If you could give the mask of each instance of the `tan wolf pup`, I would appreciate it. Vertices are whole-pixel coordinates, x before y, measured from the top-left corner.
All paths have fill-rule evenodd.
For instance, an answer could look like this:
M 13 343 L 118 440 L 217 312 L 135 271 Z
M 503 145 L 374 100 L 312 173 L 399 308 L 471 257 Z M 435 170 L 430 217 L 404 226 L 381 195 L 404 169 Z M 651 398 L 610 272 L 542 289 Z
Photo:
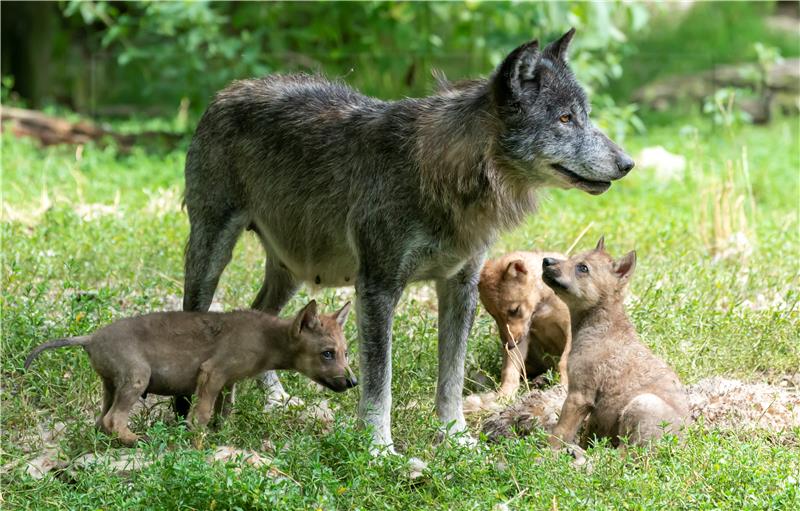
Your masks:
M 572 326 L 572 345 L 568 363 L 569 382 L 568 393 L 557 424 L 550 439 L 551 446 L 557 450 L 565 444 L 573 444 L 577 432 L 586 417 L 590 415 L 586 434 L 609 438 L 618 447 L 621 437 L 627 437 L 632 445 L 642 445 L 666 432 L 679 434 L 681 426 L 689 421 L 688 397 L 684 388 L 673 370 L 641 343 L 623 305 L 626 289 L 634 270 L 636 258 L 634 250 L 616 261 L 606 252 L 602 237 L 595 249 L 564 260 L 543 259 L 543 279 L 569 307 Z
M 499 394 L 503 396 L 512 395 L 520 385 L 521 370 L 524 363 L 525 373 L 530 377 L 535 377 L 554 367 L 558 367 L 563 385 L 567 383 L 567 359 L 571 338 L 571 330 L 568 308 L 542 280 L 542 262 L 545 257 L 564 258 L 561 254 L 549 252 L 513 252 L 496 259 L 488 260 L 483 267 L 478 287 L 481 301 L 487 311 L 496 321 L 501 338 L 503 359 Z
M 340 392 L 358 385 L 348 363 L 347 348 L 342 328 L 350 308 L 350 302 L 333 315 L 318 315 L 316 302 L 312 300 L 292 319 L 284 319 L 257 311 L 237 311 L 225 313 L 193 312 L 159 312 L 119 320 L 89 335 L 49 341 L 34 348 L 25 361 L 25 369 L 44 350 L 66 346 L 82 346 L 87 352 L 93 367 L 103 380 L 104 392 L 102 411 L 96 422 L 97 427 L 108 434 L 115 433 L 123 444 L 134 445 L 140 438 L 127 427 L 131 408 L 143 394 L 151 393 L 171 396 L 197 394 L 197 401 L 188 421 L 192 427 L 204 427 L 209 422 L 213 409 L 223 415 L 227 414 L 230 402 L 217 396 L 225 389 L 230 397 L 235 382 L 275 369 L 295 370 L 333 391 Z

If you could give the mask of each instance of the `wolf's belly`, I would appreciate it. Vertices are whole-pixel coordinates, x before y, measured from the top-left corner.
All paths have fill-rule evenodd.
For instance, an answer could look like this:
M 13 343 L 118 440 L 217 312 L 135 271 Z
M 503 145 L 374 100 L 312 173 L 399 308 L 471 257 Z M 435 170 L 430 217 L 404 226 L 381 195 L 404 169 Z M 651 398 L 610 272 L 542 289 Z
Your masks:
M 287 232 L 280 232 L 259 221 L 258 227 L 267 250 L 271 256 L 277 258 L 297 280 L 319 287 L 342 287 L 354 285 L 358 269 L 358 254 L 345 229 L 339 234 L 334 235 L 299 229 Z M 382 254 L 369 256 L 379 258 L 379 263 L 392 265 L 397 271 L 401 267 L 414 270 L 404 276 L 408 282 L 451 278 L 459 272 L 471 255 L 459 254 L 423 236 L 409 243 L 403 254 Z M 416 248 L 436 246 L 438 250 L 424 250 L 426 257 L 414 260 L 403 260 L 405 254 L 420 253 Z
M 271 257 L 275 257 L 297 280 L 321 287 L 341 287 L 354 285 L 355 277 L 358 267 L 355 252 L 348 242 L 345 232 L 339 236 L 325 235 L 319 232 L 304 233 L 300 230 L 292 232 L 278 232 L 264 223 L 259 222 L 258 227 L 264 243 Z

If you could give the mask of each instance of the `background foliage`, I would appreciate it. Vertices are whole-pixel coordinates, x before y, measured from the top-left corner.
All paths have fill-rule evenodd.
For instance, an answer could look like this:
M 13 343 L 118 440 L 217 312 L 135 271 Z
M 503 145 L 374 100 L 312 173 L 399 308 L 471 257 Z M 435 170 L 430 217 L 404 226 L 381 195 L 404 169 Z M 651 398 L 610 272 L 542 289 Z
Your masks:
M 264 392 L 254 381 L 240 384 L 234 415 L 197 448 L 197 437 L 175 421 L 165 398 L 135 413 L 132 428 L 150 435 L 149 443 L 127 450 L 93 428 L 101 388 L 84 352 L 67 349 L 42 355 L 30 372 L 21 369 L 29 348 L 54 336 L 86 334 L 118 318 L 179 305 L 182 292 L 182 254 L 189 222 L 180 205 L 186 147 L 191 129 L 213 93 L 230 80 L 272 72 L 321 71 L 384 99 L 429 93 L 433 66 L 456 78 L 488 74 L 505 53 L 527 39 L 551 40 L 572 25 L 579 29 L 572 53 L 573 68 L 592 91 L 593 117 L 637 159 L 637 169 L 601 197 L 560 189 L 548 194 L 538 213 L 496 243 L 492 255 L 530 247 L 565 250 L 586 230 L 576 249 L 588 248 L 603 233 L 614 255 L 636 247 L 639 257 L 628 310 L 644 342 L 673 366 L 686 384 L 715 374 L 797 388 L 800 363 L 800 180 L 800 128 L 796 117 L 775 116 L 767 126 L 753 125 L 738 109 L 739 89 L 712 90 L 704 100 L 656 114 L 630 102 L 633 92 L 654 79 L 708 70 L 721 63 L 775 61 L 800 54 L 799 31 L 778 32 L 766 23 L 777 4 L 739 2 L 639 4 L 617 2 L 357 3 L 66 2 L 52 3 L 2 3 L 2 102 L 42 109 L 70 119 L 89 117 L 119 131 L 166 129 L 183 133 L 176 146 L 157 151 L 143 145 L 123 150 L 112 144 L 40 146 L 36 141 L 3 133 L 0 158 L 3 174 L 1 287 L 0 506 L 10 509 L 505 509 L 797 509 L 800 502 L 797 431 L 775 433 L 692 428 L 683 445 L 666 439 L 651 450 L 624 456 L 602 444 L 590 450 L 595 472 L 575 471 L 566 456 L 552 456 L 541 435 L 465 451 L 446 443 L 435 446 L 436 318 L 434 291 L 421 285 L 408 289 L 394 320 L 394 436 L 400 451 L 430 464 L 421 480 L 408 480 L 404 458 L 372 459 L 354 417 L 360 390 L 334 395 L 322 394 L 303 377 L 283 375 L 287 388 L 310 405 L 327 398 L 336 418 L 332 431 L 304 415 L 306 408 L 263 412 Z M 132 454 L 154 463 L 141 470 L 119 472 L 104 464 L 32 480 L 25 465 L 45 449 L 43 437 L 59 422 L 67 428 L 54 447 L 65 461 L 84 455 Z M 263 249 L 249 233 L 239 242 L 216 295 L 225 310 L 246 306 L 257 293 L 263 274 Z M 467 392 L 493 389 L 499 377 L 500 356 L 495 323 L 480 310 L 470 336 Z M 212 464 L 206 458 L 220 444 L 266 452 L 290 479 L 274 480 L 263 470 L 238 463 Z M 644 165 L 643 150 L 656 146 L 684 164 L 680 171 Z M 314 294 L 330 310 L 351 295 L 340 289 Z M 287 316 L 311 296 L 306 288 L 287 306 Z M 355 323 L 351 318 L 345 331 L 357 353 Z M 480 432 L 479 419 L 471 418 L 472 432 Z
M 84 35 L 78 43 L 95 68 L 94 83 L 85 90 L 71 92 L 91 97 L 74 99 L 91 110 L 116 101 L 176 108 L 182 98 L 188 98 L 194 111 L 202 110 L 211 95 L 233 79 L 262 75 L 273 71 L 322 71 L 331 76 L 341 76 L 370 94 L 391 97 L 426 93 L 431 87 L 430 69 L 436 66 L 455 78 L 488 73 L 510 49 L 534 37 L 547 41 L 575 25 L 582 35 L 576 39 L 574 67 L 589 87 L 601 86 L 622 74 L 619 51 L 629 34 L 645 27 L 649 12 L 643 5 L 627 3 L 544 2 L 540 3 L 498 2 L 373 2 L 162 2 L 130 3 L 74 0 L 61 4 L 63 19 L 57 33 Z M 56 46 L 75 46 L 75 39 L 57 37 Z M 82 61 L 63 73 L 80 74 Z M 64 54 L 65 48 L 56 48 L 56 54 Z

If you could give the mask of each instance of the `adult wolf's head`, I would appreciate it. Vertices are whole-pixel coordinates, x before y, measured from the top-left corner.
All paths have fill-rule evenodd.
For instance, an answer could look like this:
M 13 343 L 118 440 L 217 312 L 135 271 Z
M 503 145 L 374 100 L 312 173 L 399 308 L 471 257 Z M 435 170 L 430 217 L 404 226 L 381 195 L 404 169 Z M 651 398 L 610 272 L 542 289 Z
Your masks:
M 575 31 L 572 29 L 540 51 L 537 40 L 532 41 L 513 50 L 497 69 L 492 79 L 492 96 L 500 120 L 503 126 L 497 149 L 499 154 L 522 179 L 539 184 L 567 188 L 576 187 L 592 194 L 599 194 L 609 189 L 611 181 L 624 177 L 634 167 L 634 162 L 624 151 L 593 125 L 589 118 L 590 106 L 584 91 L 576 80 L 567 63 L 567 49 Z

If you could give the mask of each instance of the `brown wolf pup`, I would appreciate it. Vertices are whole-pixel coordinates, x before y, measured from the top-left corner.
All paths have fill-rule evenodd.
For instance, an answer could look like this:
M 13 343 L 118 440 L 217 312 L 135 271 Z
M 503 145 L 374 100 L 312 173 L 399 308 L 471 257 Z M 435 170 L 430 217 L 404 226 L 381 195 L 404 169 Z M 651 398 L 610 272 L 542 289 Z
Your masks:
M 610 438 L 613 445 L 619 445 L 620 437 L 627 437 L 632 445 L 642 445 L 666 432 L 679 433 L 680 426 L 689 421 L 688 395 L 674 371 L 640 342 L 635 330 L 624 309 L 623 302 L 626 289 L 635 266 L 635 251 L 630 252 L 616 262 L 606 251 L 602 237 L 595 249 L 564 260 L 543 259 L 543 279 L 569 307 L 572 326 L 572 346 L 568 362 L 569 382 L 567 397 L 550 441 L 554 449 L 573 443 L 578 429 L 589 414 L 587 434 Z
M 311 301 L 292 319 L 284 319 L 256 311 L 238 311 L 226 313 L 162 312 L 119 320 L 91 335 L 54 340 L 37 346 L 25 360 L 25 369 L 44 350 L 66 346 L 80 345 L 87 351 L 93 367 L 102 378 L 105 390 L 101 414 L 97 420 L 97 427 L 107 433 L 115 433 L 123 444 L 135 444 L 139 437 L 128 429 L 128 417 L 131 409 L 142 394 L 151 393 L 171 396 L 197 394 L 197 401 L 190 417 L 190 425 L 203 428 L 210 420 L 213 407 L 224 416 L 230 403 L 216 398 L 224 389 L 231 395 L 235 381 L 261 374 L 264 370 L 285 369 L 298 371 L 331 390 L 341 392 L 358 384 L 348 364 L 347 347 L 342 328 L 350 308 L 350 302 L 333 315 L 318 315 L 316 301 Z
M 570 320 L 568 308 L 542 280 L 542 261 L 545 257 L 563 258 L 562 254 L 537 252 L 514 252 L 499 258 L 487 261 L 482 270 L 478 286 L 481 302 L 497 323 L 502 343 L 503 361 L 499 394 L 503 396 L 513 394 L 519 386 L 523 362 L 527 376 L 534 377 L 558 365 L 562 383 L 567 384 L 566 362 L 571 338 Z

